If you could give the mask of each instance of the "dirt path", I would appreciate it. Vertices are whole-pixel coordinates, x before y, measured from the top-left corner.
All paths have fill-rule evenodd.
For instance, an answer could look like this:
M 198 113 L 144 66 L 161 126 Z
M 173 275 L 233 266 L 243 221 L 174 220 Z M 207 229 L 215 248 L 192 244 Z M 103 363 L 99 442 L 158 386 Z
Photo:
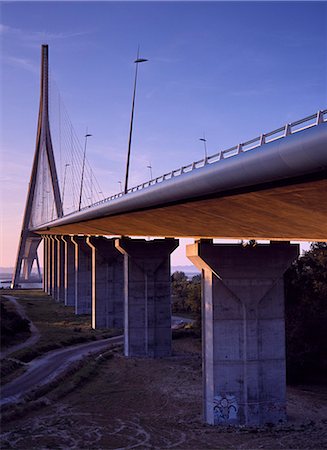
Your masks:
M 70 449 L 75 450 L 142 449 L 178 449 L 182 450 L 227 449 L 306 449 L 318 450 L 327 448 L 327 387 L 299 387 L 288 388 L 288 424 L 275 427 L 252 428 L 242 427 L 215 427 L 204 424 L 202 420 L 202 379 L 200 345 L 186 338 L 173 341 L 174 351 L 173 357 L 153 360 L 149 358 L 126 358 L 118 353 L 111 359 L 102 364 L 99 373 L 57 402 L 26 414 L 21 418 L 4 424 L 1 437 L 3 449 Z
M 34 345 L 40 338 L 40 334 L 38 330 L 32 321 L 28 317 L 23 306 L 18 302 L 16 298 L 10 295 L 4 295 L 3 297 L 5 298 L 15 305 L 16 311 L 21 317 L 23 319 L 27 319 L 30 323 L 30 328 L 31 336 L 25 341 L 21 343 L 10 347 L 0 352 L 0 360 L 1 360 L 7 357 L 11 354 L 17 351 L 30 346 Z
M 41 357 L 31 361 L 28 365 L 27 371 L 22 375 L 2 387 L 0 405 L 18 402 L 21 398 L 34 388 L 47 384 L 64 371 L 65 371 L 70 364 L 81 359 L 89 354 L 98 352 L 104 349 L 109 345 L 123 342 L 123 336 L 118 336 L 77 345 L 49 352 Z

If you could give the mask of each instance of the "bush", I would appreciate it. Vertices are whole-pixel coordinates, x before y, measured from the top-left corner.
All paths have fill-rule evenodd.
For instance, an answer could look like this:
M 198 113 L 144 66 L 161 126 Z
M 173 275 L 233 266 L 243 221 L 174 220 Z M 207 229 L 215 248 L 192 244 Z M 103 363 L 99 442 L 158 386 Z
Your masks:
M 301 383 L 324 382 L 327 378 L 327 269 L 327 243 L 316 243 L 311 245 L 311 249 L 302 257 L 295 261 L 285 274 L 285 295 L 286 299 L 285 306 L 286 332 L 287 377 L 289 383 Z
M 1 321 L 1 345 L 9 346 L 16 342 L 19 335 L 23 333 L 30 333 L 30 322 L 26 319 L 21 318 L 16 312 L 12 311 L 8 311 L 3 303 L 1 301 L 0 305 Z

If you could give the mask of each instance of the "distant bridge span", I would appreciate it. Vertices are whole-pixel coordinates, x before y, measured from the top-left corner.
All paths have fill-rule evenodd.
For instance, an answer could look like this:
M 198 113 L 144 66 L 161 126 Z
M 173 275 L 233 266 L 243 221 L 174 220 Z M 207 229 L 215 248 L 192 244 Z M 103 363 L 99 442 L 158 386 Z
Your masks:
M 31 230 L 39 234 L 74 234 L 216 238 L 253 239 L 327 241 L 327 123 L 321 120 L 320 124 L 288 135 L 285 128 L 286 136 L 266 143 L 248 151 L 242 151 L 241 147 L 234 156 L 223 159 L 166 179 L 158 180 L 154 185 L 142 186 L 131 189 L 127 195 L 118 195 L 108 200 L 55 220 Z

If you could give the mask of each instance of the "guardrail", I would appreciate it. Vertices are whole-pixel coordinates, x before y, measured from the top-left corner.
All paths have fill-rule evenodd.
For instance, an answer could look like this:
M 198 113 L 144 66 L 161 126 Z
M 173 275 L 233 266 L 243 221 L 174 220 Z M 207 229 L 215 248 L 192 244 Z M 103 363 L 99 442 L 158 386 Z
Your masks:
M 121 192 L 113 195 L 81 209 L 82 210 L 108 202 L 132 193 L 173 178 L 192 171 L 210 164 L 217 163 L 222 160 L 238 155 L 241 153 L 246 152 L 274 141 L 318 125 L 327 121 L 327 109 L 321 110 L 314 114 L 297 121 L 287 124 L 273 131 L 261 135 L 255 138 L 222 151 L 220 151 L 208 157 L 171 171 L 153 179 L 128 189 L 127 193 Z

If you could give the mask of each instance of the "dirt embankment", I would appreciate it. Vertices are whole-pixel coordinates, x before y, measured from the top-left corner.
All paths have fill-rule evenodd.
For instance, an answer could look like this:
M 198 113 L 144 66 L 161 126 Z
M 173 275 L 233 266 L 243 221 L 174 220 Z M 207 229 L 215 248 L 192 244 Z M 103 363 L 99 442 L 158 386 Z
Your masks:
M 102 364 L 100 372 L 93 378 L 57 403 L 29 413 L 23 418 L 4 425 L 2 436 L 2 448 L 37 449 L 45 448 L 90 450 L 97 449 L 163 448 L 195 449 L 299 449 L 327 449 L 327 388 L 289 388 L 288 393 L 288 404 L 289 424 L 275 428 L 252 429 L 243 427 L 235 428 L 224 428 L 214 427 L 203 424 L 201 415 L 202 403 L 202 382 L 200 344 L 198 340 L 189 337 L 174 341 L 174 354 L 171 358 L 154 360 L 142 358 L 125 358 L 120 354 Z

